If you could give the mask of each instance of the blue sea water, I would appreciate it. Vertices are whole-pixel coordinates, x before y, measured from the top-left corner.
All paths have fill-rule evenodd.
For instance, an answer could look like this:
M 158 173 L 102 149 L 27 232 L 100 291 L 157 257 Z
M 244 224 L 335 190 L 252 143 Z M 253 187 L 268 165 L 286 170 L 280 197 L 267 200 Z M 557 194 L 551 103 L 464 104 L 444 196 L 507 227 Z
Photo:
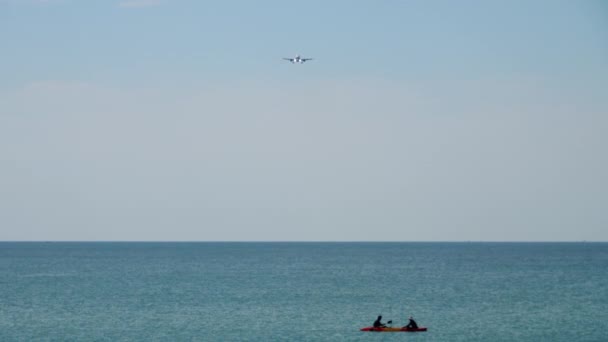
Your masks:
M 125 243 L 32 243 L 0 242 L 0 341 L 608 341 L 608 244 L 604 243 Z M 414 315 L 419 325 L 429 327 L 426 333 L 381 333 L 359 332 L 360 328 L 371 324 L 379 313 L 399 326 L 405 324 L 407 316 Z

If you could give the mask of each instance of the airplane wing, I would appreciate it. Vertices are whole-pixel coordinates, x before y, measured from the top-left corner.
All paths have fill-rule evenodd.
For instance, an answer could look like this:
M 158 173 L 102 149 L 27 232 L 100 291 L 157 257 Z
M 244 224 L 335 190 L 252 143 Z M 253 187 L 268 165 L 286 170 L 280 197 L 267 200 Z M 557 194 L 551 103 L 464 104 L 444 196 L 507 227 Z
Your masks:
M 283 58 L 284 60 L 293 61 L 293 58 Z
M 300 60 L 304 62 L 305 61 L 313 60 L 313 58 L 303 58 Z

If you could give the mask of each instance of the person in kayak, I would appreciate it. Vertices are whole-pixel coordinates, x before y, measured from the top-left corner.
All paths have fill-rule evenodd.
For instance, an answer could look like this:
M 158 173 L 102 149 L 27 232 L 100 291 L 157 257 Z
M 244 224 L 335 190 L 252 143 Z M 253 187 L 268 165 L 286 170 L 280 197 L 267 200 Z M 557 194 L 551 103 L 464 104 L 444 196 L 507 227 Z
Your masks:
M 381 322 L 382 316 L 378 316 L 378 318 L 374 321 L 373 326 L 375 328 L 384 328 L 387 326 Z
M 410 316 L 408 325 L 405 326 L 405 328 L 414 330 L 419 328 L 417 324 L 414 320 L 412 316 Z

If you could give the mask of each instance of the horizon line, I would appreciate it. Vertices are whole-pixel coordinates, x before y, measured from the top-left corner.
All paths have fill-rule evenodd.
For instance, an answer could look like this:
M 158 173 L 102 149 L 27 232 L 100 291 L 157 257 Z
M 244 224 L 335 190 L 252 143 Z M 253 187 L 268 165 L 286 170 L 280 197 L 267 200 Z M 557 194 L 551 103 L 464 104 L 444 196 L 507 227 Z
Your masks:
M 0 243 L 608 243 L 608 241 L 602 240 L 390 240 L 300 240 L 0 240 Z

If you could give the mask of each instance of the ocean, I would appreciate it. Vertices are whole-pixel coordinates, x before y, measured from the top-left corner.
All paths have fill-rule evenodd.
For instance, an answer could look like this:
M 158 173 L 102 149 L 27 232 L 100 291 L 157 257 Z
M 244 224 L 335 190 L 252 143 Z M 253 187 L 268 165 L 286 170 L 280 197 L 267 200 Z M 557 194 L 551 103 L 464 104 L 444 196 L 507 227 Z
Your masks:
M 296 243 L 262 242 L 258 243 L 206 242 L 195 243 L 69 242 L 0 242 L 0 341 L 608 341 L 608 243 L 421 243 Z M 404 325 L 410 315 L 429 331 L 414 333 L 388 333 L 360 332 L 360 328 L 371 325 L 378 315 L 398 326 Z

